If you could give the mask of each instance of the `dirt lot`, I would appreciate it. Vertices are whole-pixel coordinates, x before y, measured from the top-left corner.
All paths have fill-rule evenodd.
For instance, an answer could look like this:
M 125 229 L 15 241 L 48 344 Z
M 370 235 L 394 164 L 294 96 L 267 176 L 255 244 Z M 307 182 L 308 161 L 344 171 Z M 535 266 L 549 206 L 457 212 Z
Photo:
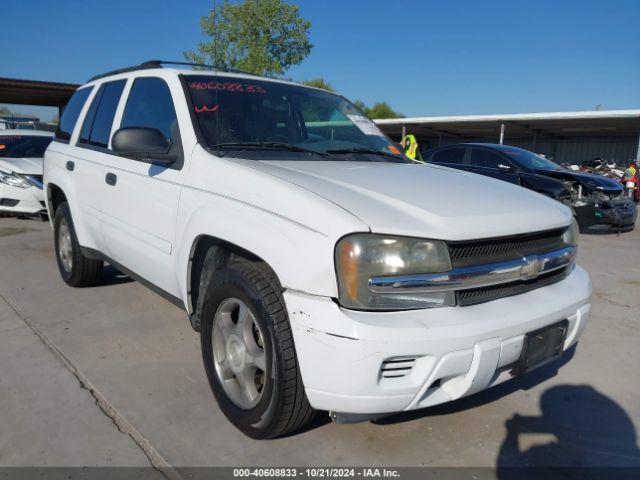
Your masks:
M 595 465 L 640 466 L 637 434 L 640 430 L 640 230 L 618 236 L 582 236 L 579 261 L 591 274 L 595 290 L 592 319 L 570 363 L 563 361 L 474 396 L 450 404 L 371 423 L 351 425 L 331 424 L 323 413 L 309 430 L 287 438 L 271 441 L 250 441 L 228 423 L 213 401 L 201 362 L 198 335 L 192 331 L 184 313 L 141 285 L 108 267 L 102 286 L 72 290 L 59 277 L 52 250 L 52 233 L 47 222 L 0 218 L 0 466 L 31 465 L 91 465 L 168 466 L 251 465 L 363 465 L 454 466 Z

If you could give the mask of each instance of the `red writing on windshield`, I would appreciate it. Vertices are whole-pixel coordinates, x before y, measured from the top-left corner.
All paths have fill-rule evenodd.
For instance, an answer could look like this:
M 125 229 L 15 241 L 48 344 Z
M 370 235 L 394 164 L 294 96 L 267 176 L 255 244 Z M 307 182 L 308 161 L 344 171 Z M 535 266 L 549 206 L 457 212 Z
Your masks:
M 220 82 L 213 81 L 209 82 L 192 82 L 189 84 L 189 88 L 195 90 L 214 90 L 232 92 L 267 94 L 265 89 L 257 85 L 229 82 Z
M 220 105 L 215 105 L 210 107 L 206 105 L 199 107 L 197 105 L 193 107 L 196 109 L 194 110 L 198 113 L 209 112 L 214 112 L 218 110 L 219 106 Z

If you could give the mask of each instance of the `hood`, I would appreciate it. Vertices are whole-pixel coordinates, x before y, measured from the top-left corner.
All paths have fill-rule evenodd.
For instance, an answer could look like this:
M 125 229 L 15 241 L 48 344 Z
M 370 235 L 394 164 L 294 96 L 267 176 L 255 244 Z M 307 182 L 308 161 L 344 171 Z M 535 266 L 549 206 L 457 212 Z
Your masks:
M 43 174 L 43 158 L 8 158 L 0 157 L 0 170 L 25 174 L 39 175 Z
M 558 202 L 518 186 L 479 175 L 427 164 L 400 164 L 383 162 L 307 161 L 262 161 L 234 159 L 233 161 L 282 179 L 316 194 L 346 210 L 370 227 L 372 232 L 449 240 L 462 240 L 493 237 L 559 228 L 568 225 L 572 219 L 570 210 Z
M 576 181 L 585 187 L 591 190 L 598 190 L 610 192 L 618 192 L 622 190 L 622 184 L 613 179 L 605 176 L 568 170 L 550 171 L 552 170 L 536 170 L 536 173 L 542 175 L 560 180 Z

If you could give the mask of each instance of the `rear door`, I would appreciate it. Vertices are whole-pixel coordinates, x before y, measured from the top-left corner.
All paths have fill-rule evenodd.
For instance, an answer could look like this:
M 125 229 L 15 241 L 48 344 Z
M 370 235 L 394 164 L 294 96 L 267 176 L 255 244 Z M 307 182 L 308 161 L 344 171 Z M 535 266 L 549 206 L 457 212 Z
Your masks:
M 467 170 L 476 173 L 491 177 L 511 183 L 519 184 L 519 176 L 516 166 L 505 156 L 495 151 L 488 148 L 476 147 L 474 145 L 471 149 Z
M 173 152 L 178 152 L 178 160 L 169 166 L 154 164 L 154 157 L 132 158 L 112 154 L 105 163 L 106 169 L 105 185 L 106 191 L 102 208 L 102 232 L 107 253 L 113 260 L 167 292 L 177 297 L 179 291 L 172 263 L 176 252 L 174 248 L 176 219 L 183 175 L 184 158 L 178 122 L 173 97 L 181 94 L 179 82 L 173 86 L 174 93 L 163 78 L 148 76 L 131 80 L 119 109 L 111 137 L 117 128 L 132 127 L 147 127 L 159 129 L 171 143 Z
M 85 223 L 90 230 L 92 237 L 97 238 L 97 250 L 103 250 L 100 220 L 105 191 L 104 178 L 106 171 L 104 164 L 112 154 L 108 147 L 110 132 L 116 110 L 126 84 L 126 79 L 104 82 L 98 87 L 85 116 L 78 135 L 74 151 L 78 157 L 75 162 L 75 167 L 71 174 L 75 176 L 79 194 L 77 204 L 82 212 Z

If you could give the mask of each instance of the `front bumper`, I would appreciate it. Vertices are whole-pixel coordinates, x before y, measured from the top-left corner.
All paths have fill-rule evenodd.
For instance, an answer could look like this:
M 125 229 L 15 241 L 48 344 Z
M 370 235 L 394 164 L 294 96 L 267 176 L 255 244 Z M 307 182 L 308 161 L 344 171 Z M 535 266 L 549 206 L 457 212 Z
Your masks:
M 589 316 L 592 289 L 588 274 L 578 266 L 567 278 L 557 283 L 522 294 L 468 307 L 450 307 L 398 312 L 359 312 L 343 309 L 330 299 L 286 290 L 284 297 L 288 308 L 298 359 L 307 396 L 312 406 L 317 409 L 356 414 L 392 413 L 431 406 L 469 395 L 511 378 L 510 367 L 519 359 L 525 334 L 566 318 L 570 323 L 563 350 L 572 346 L 581 334 Z M 402 366 L 402 370 L 394 371 L 394 365 Z
M 26 188 L 20 188 L 4 184 L 0 184 L 0 213 L 4 213 L 23 214 L 27 215 L 38 214 L 46 211 L 46 207 L 44 203 L 44 195 L 43 190 L 33 186 Z
M 582 231 L 592 231 L 612 229 L 633 229 L 636 220 L 637 212 L 636 206 L 632 200 L 627 200 L 604 203 L 596 207 L 594 204 L 590 204 L 575 208 L 576 216 L 577 220 Z

